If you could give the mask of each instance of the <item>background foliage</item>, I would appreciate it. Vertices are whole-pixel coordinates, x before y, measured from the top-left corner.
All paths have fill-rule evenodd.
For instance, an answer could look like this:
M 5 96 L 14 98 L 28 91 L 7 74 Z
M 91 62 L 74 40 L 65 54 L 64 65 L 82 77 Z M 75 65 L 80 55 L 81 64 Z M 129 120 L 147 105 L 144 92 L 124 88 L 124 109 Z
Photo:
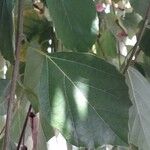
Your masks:
M 114 150 L 146 150 L 150 149 L 149 138 L 150 140 L 150 120 L 149 116 L 150 108 L 149 98 L 150 84 L 150 48 L 149 44 L 150 38 L 150 0 L 69 0 L 44 0 L 40 1 L 36 0 L 25 0 L 23 10 L 23 33 L 21 33 L 21 47 L 19 55 L 20 64 L 15 94 L 15 99 L 13 105 L 12 120 L 10 132 L 10 150 L 16 150 L 19 140 L 22 140 L 21 146 L 36 149 L 36 150 L 47 149 L 46 144 L 53 136 L 57 136 L 61 133 L 65 138 L 68 144 L 68 149 L 73 149 L 72 144 L 81 149 L 92 149 L 103 150 L 107 148 Z M 0 149 L 3 149 L 3 141 L 5 137 L 5 130 L 7 110 L 8 107 L 7 102 L 9 98 L 13 75 L 15 58 L 16 40 L 18 1 L 2 0 L 0 2 Z M 24 137 L 20 135 L 25 128 Z M 25 117 L 28 121 L 24 127 Z M 32 110 L 28 109 L 32 106 Z

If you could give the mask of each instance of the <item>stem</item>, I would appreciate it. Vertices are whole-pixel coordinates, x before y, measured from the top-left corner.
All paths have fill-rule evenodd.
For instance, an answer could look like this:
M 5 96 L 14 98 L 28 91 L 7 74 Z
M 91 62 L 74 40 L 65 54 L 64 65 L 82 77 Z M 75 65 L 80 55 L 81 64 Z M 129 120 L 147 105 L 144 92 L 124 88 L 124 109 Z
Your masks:
M 10 98 L 8 100 L 7 113 L 6 124 L 5 133 L 4 142 L 4 146 L 3 150 L 9 150 L 10 135 L 10 131 L 12 119 L 13 105 L 15 99 L 15 95 L 16 85 L 18 75 L 19 65 L 19 59 L 21 44 L 22 36 L 21 38 L 23 31 L 23 4 L 24 0 L 19 0 L 18 5 L 18 12 L 17 29 L 16 37 L 15 54 L 15 58 L 14 67 L 13 71 L 11 84 L 10 89 Z
M 20 148 L 21 143 L 24 136 L 25 130 L 27 125 L 28 119 L 29 116 L 32 108 L 32 106 L 30 105 L 27 113 L 23 127 L 19 140 L 17 148 L 17 150 L 21 149 Z
M 139 46 L 140 43 L 143 35 L 145 31 L 146 27 L 147 26 L 150 14 L 150 3 L 149 5 L 145 16 L 143 25 L 140 31 L 137 39 L 137 43 L 136 43 L 132 52 L 129 58 L 125 67 L 123 71 L 123 73 L 124 75 L 131 64 L 133 56 L 136 55 L 136 57 L 139 56 L 135 54 L 138 52 L 138 55 L 140 53 Z
M 121 68 L 121 60 L 120 55 L 121 57 L 120 48 L 119 41 L 117 41 L 118 54 L 118 57 L 119 69 Z

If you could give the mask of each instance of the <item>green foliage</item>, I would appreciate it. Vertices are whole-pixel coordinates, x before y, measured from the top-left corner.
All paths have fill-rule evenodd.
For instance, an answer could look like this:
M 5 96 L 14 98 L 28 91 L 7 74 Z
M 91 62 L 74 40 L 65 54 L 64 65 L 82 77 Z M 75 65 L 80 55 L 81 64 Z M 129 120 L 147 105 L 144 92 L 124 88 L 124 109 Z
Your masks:
M 55 135 L 57 135 L 56 131 L 61 133 L 70 145 L 72 144 L 77 146 L 81 149 L 90 148 L 100 150 L 105 150 L 110 147 L 114 150 L 133 150 L 137 149 L 142 150 L 149 150 L 150 146 L 149 142 L 150 136 L 150 122 L 149 118 L 150 108 L 149 98 L 150 84 L 150 43 L 150 34 L 149 23 L 146 22 L 145 32 L 140 41 L 134 47 L 132 39 L 133 36 L 139 38 L 141 27 L 141 23 L 145 22 L 145 14 L 150 2 L 149 0 L 139 1 L 141 0 L 113 0 L 112 4 L 109 0 L 46 0 L 36 1 L 27 0 L 24 5 L 23 20 L 23 31 L 21 45 L 21 50 L 19 56 L 20 65 L 18 69 L 16 88 L 12 114 L 12 122 L 10 128 L 10 150 L 16 149 L 16 144 L 19 140 L 27 113 L 28 105 L 32 105 L 32 111 L 28 120 L 23 139 L 25 144 L 31 138 L 37 150 L 46 150 L 46 142 Z M 17 2 L 9 0 L 0 0 L 0 52 L 2 56 L 0 59 L 0 71 L 2 79 L 0 81 L 0 149 L 3 149 L 4 130 L 2 130 L 4 125 L 7 107 L 7 102 L 10 97 L 10 92 L 12 77 L 14 70 L 14 59 L 13 52 L 15 44 L 17 24 Z M 138 46 L 140 51 L 134 55 L 136 59 L 132 59 L 131 63 L 135 68 L 128 67 L 126 76 L 120 72 L 128 65 L 130 56 Z

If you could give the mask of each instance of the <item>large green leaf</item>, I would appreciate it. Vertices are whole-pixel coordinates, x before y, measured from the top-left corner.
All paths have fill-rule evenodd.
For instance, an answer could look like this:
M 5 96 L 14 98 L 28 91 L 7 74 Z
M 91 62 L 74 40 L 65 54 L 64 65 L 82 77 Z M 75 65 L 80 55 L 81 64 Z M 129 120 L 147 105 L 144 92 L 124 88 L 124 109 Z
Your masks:
M 149 150 L 150 148 L 150 141 L 149 143 L 150 135 L 150 120 L 149 116 L 150 112 L 150 99 L 149 101 L 150 95 L 150 85 L 148 81 L 136 70 L 133 68 L 129 68 L 127 75 L 127 80 L 129 87 L 130 91 L 130 95 L 133 105 L 130 110 L 129 124 L 130 130 L 129 142 L 134 144 L 134 145 L 138 146 L 139 150 Z
M 29 82 L 33 83 L 33 80 L 38 85 L 39 91 L 37 91 L 39 98 L 39 108 L 42 115 L 47 121 L 50 125 L 60 130 L 68 141 L 78 146 L 94 147 L 99 145 L 108 144 L 123 145 L 127 143 L 128 127 L 128 110 L 130 105 L 130 101 L 128 97 L 128 90 L 123 77 L 115 68 L 115 67 L 101 59 L 98 58 L 90 54 L 70 53 L 58 53 L 47 56 L 41 52 L 37 52 L 32 50 L 33 56 L 38 56 L 42 54 L 40 58 L 29 62 L 31 66 L 27 66 L 31 69 L 25 68 L 28 70 L 33 70 L 29 77 Z M 42 68 L 42 72 L 40 72 L 40 78 L 37 79 L 33 72 Z M 36 63 L 36 67 L 32 68 L 32 63 Z
M 96 11 L 94 6 L 94 2 L 90 0 L 46 0 L 47 2 L 48 7 L 55 26 L 58 37 L 61 39 L 66 48 L 67 48 L 78 51 L 79 50 L 83 51 L 87 51 L 91 48 L 94 43 L 96 35 L 95 20 L 96 15 Z
M 13 60 L 13 23 L 12 14 L 13 4 L 13 0 L 1 0 L 0 3 L 0 50 L 5 59 L 6 59 L 12 62 Z

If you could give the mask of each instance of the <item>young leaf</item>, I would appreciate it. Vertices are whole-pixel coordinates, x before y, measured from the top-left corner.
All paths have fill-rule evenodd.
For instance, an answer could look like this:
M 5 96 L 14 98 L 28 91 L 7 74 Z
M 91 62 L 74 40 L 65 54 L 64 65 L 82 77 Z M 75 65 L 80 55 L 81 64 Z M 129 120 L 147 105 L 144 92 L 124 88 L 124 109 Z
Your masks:
M 69 49 L 78 51 L 78 49 L 82 51 L 87 51 L 91 48 L 95 41 L 96 35 L 96 30 L 94 26 L 96 15 L 96 11 L 94 6 L 94 2 L 90 0 L 66 0 L 64 1 L 60 0 L 46 0 L 49 10 L 55 26 L 58 37 L 59 38 L 61 39 L 65 47 Z
M 70 53 L 59 53 L 53 54 L 49 56 L 43 54 L 43 60 L 38 67 L 42 67 L 42 71 L 40 75 L 39 83 L 38 87 L 39 87 L 38 93 L 39 99 L 39 108 L 42 115 L 48 122 L 52 126 L 59 129 L 59 130 L 65 137 L 68 141 L 75 145 L 79 146 L 83 146 L 92 148 L 100 145 L 107 144 L 124 145 L 127 143 L 128 127 L 128 110 L 130 105 L 130 101 L 128 97 L 128 90 L 124 80 L 124 77 L 117 71 L 115 67 L 101 59 L 98 58 L 90 54 Z M 36 56 L 39 55 L 38 52 L 34 52 Z M 32 80 L 35 78 L 32 76 Z
M 14 58 L 13 55 L 13 21 L 12 17 L 13 1 L 11 0 L 0 0 L 0 51 L 5 59 L 10 60 L 8 61 L 12 62 Z
M 127 74 L 127 80 L 130 92 L 130 95 L 133 105 L 130 110 L 129 121 L 129 130 L 130 128 L 129 137 L 129 142 L 137 146 L 141 150 L 146 150 L 150 149 L 150 145 L 149 141 L 150 137 L 150 120 L 149 116 L 150 112 L 150 100 L 149 102 L 150 94 L 150 85 L 148 81 L 136 70 L 133 68 L 129 68 Z

